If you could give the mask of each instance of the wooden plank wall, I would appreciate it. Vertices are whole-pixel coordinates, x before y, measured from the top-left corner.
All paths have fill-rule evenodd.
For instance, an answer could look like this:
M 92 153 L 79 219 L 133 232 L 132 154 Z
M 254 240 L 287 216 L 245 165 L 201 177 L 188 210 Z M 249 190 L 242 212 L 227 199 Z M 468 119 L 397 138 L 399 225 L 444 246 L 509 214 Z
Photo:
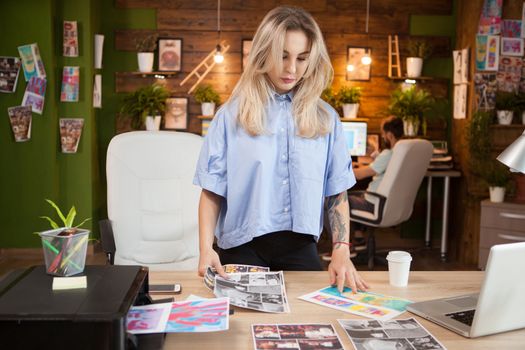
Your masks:
M 388 104 L 390 94 L 400 83 L 387 78 L 387 34 L 399 34 L 402 57 L 406 57 L 406 48 L 409 37 L 409 20 L 411 14 L 450 15 L 452 11 L 452 0 L 402 0 L 375 0 L 371 2 L 368 36 L 365 32 L 366 0 L 310 0 L 298 1 L 222 0 L 221 5 L 221 38 L 227 41 L 231 48 L 225 56 L 225 62 L 215 67 L 204 81 L 216 87 L 224 101 L 230 94 L 241 74 L 241 41 L 252 37 L 259 23 L 267 11 L 278 5 L 284 4 L 300 6 L 311 12 L 318 22 L 323 32 L 335 72 L 333 87 L 337 89 L 342 83 L 364 87 L 359 117 L 370 118 L 369 126 L 372 132 L 378 132 L 380 121 Z M 174 96 L 185 96 L 191 84 L 179 87 L 180 81 L 216 46 L 217 0 L 190 1 L 184 0 L 115 0 L 118 8 L 154 8 L 157 12 L 157 33 L 161 36 L 182 38 L 182 72 L 165 79 Z M 371 69 L 371 80 L 364 82 L 349 82 L 345 81 L 346 51 L 348 46 L 371 46 L 373 62 Z M 156 78 L 133 75 L 128 72 L 116 72 L 116 92 L 129 92 L 140 86 L 153 83 Z M 116 50 L 134 51 L 134 39 L 150 34 L 148 30 L 121 29 L 115 32 Z M 426 37 L 434 46 L 434 57 L 450 57 L 450 43 L 448 37 Z M 448 97 L 448 80 L 437 79 L 423 84 L 438 97 Z M 190 97 L 190 118 L 189 131 L 200 133 L 200 122 L 196 117 L 200 113 L 200 106 Z M 437 137 L 446 138 L 446 131 L 442 123 L 433 127 Z
M 486 186 L 480 183 L 480 181 L 469 173 L 469 154 L 465 136 L 468 123 L 473 113 L 474 99 L 474 86 L 473 79 L 470 80 L 469 91 L 468 116 L 463 120 L 452 120 L 452 148 L 454 152 L 453 156 L 458 168 L 462 170 L 463 178 L 452 191 L 454 200 L 451 207 L 451 221 L 455 226 L 449 231 L 456 236 L 450 237 L 453 244 L 452 248 L 457 256 L 459 261 L 468 264 L 477 264 L 478 257 L 480 218 L 481 213 L 480 204 L 481 199 L 489 197 Z M 456 40 L 456 49 L 471 48 L 470 63 L 470 77 L 474 77 L 475 69 L 475 57 L 473 51 L 475 47 L 475 38 L 478 28 L 479 15 L 483 5 L 483 0 L 471 0 L 467 1 L 459 1 L 458 6 Z M 503 126 L 493 125 L 491 132 L 491 137 L 493 144 L 492 152 L 494 157 L 517 138 L 523 131 L 524 127 L 519 125 Z M 524 1 L 518 0 L 504 0 L 503 19 L 521 19 L 521 9 Z

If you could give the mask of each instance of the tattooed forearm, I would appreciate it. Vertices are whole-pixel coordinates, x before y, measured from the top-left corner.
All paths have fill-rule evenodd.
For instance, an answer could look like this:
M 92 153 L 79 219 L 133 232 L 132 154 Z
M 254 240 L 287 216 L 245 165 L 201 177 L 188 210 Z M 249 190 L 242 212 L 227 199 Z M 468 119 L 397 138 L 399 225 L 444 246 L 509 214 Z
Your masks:
M 347 192 L 345 191 L 339 194 L 332 196 L 327 199 L 327 213 L 329 225 L 332 232 L 332 238 L 333 242 L 349 242 L 349 214 L 348 199 Z M 336 248 L 340 246 L 340 244 L 337 244 L 333 247 Z

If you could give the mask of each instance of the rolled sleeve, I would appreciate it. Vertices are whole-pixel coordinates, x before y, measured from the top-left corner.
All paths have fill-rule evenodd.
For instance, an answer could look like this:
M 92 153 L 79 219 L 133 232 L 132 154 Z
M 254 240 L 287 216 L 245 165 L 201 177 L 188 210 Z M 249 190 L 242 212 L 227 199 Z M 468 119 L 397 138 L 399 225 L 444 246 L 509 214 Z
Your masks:
M 356 182 L 355 176 L 352 169 L 352 163 L 350 155 L 347 149 L 345 138 L 339 118 L 336 116 L 335 120 L 333 136 L 333 142 L 330 143 L 327 167 L 327 176 L 324 196 L 327 197 L 335 195 L 345 191 L 353 186 Z
M 376 174 L 381 174 L 385 172 L 390 160 L 391 156 L 391 150 L 387 149 L 382 151 L 370 165 L 370 168 L 372 168 Z
M 204 141 L 197 164 L 196 172 L 194 177 L 193 184 L 223 197 L 227 196 L 227 164 L 226 160 L 227 156 L 227 146 L 225 134 L 224 117 L 220 110 L 213 120 Z

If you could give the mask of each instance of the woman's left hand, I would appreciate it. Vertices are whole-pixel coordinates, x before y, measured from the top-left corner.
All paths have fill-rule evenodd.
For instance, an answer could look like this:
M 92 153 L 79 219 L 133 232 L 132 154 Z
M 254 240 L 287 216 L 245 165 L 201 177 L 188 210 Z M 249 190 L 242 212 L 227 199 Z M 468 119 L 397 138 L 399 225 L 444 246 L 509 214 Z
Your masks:
M 357 271 L 350 258 L 349 248 L 345 246 L 341 246 L 333 249 L 331 258 L 331 262 L 328 267 L 331 285 L 337 285 L 339 292 L 343 292 L 344 285 L 351 288 L 353 293 L 355 293 L 359 290 L 366 290 L 370 287 Z

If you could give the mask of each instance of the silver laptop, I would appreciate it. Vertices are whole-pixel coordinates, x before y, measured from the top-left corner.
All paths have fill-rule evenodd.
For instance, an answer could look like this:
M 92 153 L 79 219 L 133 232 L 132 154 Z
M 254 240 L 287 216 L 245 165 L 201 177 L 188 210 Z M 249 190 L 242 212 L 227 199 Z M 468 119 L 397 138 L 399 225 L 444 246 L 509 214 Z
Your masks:
M 479 294 L 473 294 L 414 303 L 407 307 L 408 311 L 434 322 L 466 337 L 476 337 L 513 330 L 525 327 L 525 242 L 508 244 L 496 245 L 491 248 L 489 256 L 484 280 Z

